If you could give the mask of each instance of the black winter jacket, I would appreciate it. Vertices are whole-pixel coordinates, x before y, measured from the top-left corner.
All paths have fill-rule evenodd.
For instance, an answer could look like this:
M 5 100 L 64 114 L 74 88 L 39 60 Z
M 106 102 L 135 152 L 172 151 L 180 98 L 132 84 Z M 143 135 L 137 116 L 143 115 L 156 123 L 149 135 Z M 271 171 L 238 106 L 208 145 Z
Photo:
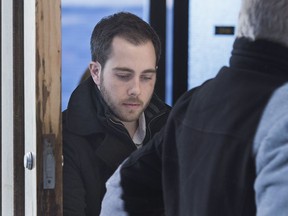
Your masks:
M 121 197 L 125 202 L 126 211 L 131 215 L 158 215 L 163 210 L 162 193 L 161 188 L 163 189 L 165 216 L 256 216 L 256 208 L 254 188 L 255 173 L 255 163 L 252 151 L 254 136 L 264 109 L 270 97 L 277 88 L 288 81 L 288 49 L 278 44 L 260 40 L 254 43 L 242 38 L 235 41 L 229 67 L 223 67 L 216 77 L 206 82 L 202 85 L 184 94 L 174 106 L 164 129 L 151 140 L 145 147 L 134 153 L 130 157 L 122 166 L 120 173 L 121 184 L 123 191 Z M 111 203 L 109 209 L 115 204 Z
M 111 120 L 111 114 L 98 89 L 90 77 L 82 84 L 80 84 L 72 94 L 67 109 L 63 113 L 63 153 L 64 157 L 63 178 L 63 198 L 64 216 L 85 216 L 94 216 L 99 215 L 102 199 L 105 192 L 105 182 L 112 174 L 121 162 L 134 151 L 136 147 L 122 123 Z M 156 133 L 164 126 L 170 110 L 170 107 L 164 103 L 154 94 L 149 105 L 145 110 L 146 126 L 146 136 L 144 140 L 143 145 Z

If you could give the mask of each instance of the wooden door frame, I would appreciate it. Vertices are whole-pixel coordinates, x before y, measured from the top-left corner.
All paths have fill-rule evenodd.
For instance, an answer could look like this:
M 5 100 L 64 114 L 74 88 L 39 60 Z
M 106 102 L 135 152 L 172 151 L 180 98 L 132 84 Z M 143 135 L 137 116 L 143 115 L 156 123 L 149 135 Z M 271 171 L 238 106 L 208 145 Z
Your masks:
M 61 216 L 63 211 L 62 204 L 62 147 L 61 118 L 61 0 L 33 0 L 27 1 L 21 0 L 1 1 L 0 10 L 8 16 L 1 15 L 1 76 L 0 80 L 1 106 L 0 110 L 1 130 L 1 161 L 1 215 L 57 215 Z M 23 168 L 23 157 L 26 150 L 34 153 L 34 168 L 30 170 Z M 49 173 L 55 163 L 55 184 L 48 185 L 43 177 L 49 167 Z M 50 145 L 49 161 L 54 160 L 46 170 L 43 165 L 47 143 Z M 27 8 L 32 10 L 24 14 Z M 4 72 L 6 76 L 2 80 Z
M 14 204 L 13 193 L 14 188 L 13 185 L 14 181 L 13 176 L 14 167 L 13 152 L 13 115 L 12 113 L 13 107 L 13 43 L 12 16 L 13 6 L 12 1 L 1 1 L 1 203 L 2 215 L 13 215 Z
M 37 156 L 37 180 L 38 184 L 37 189 L 37 201 L 38 207 L 37 209 L 38 215 L 62 215 L 62 131 L 61 98 L 61 0 L 36 0 L 36 57 L 36 114 Z M 45 189 L 45 182 L 43 179 L 45 170 L 44 163 L 45 142 L 49 142 L 52 148 L 52 153 L 55 160 L 55 187 L 51 189 Z
M 32 9 L 24 15 L 24 20 L 27 15 L 27 30 L 24 24 L 24 36 L 27 43 L 24 53 L 33 57 L 30 59 L 26 59 L 24 64 L 26 63 L 24 72 L 26 77 L 24 81 L 28 81 L 35 79 L 33 90 L 29 93 L 27 88 L 27 97 L 31 97 L 31 101 L 35 102 L 35 116 L 30 116 L 30 120 L 29 117 L 29 100 L 25 97 L 26 102 L 25 105 L 25 122 L 25 129 L 31 128 L 31 136 L 35 136 L 36 146 L 36 150 L 32 147 L 31 151 L 26 147 L 29 141 L 25 136 L 25 152 L 33 152 L 36 156 L 36 165 L 35 167 L 37 175 L 36 180 L 37 184 L 36 188 L 37 210 L 37 215 L 62 215 L 62 147 L 61 118 L 61 0 L 34 0 L 36 4 L 27 6 L 27 10 Z M 51 149 L 50 166 L 45 170 L 45 145 L 48 143 Z M 51 187 L 46 187 L 48 182 L 43 179 L 48 169 L 53 173 L 55 184 L 51 183 Z M 30 35 L 30 29 L 33 29 L 33 34 L 34 40 L 28 41 Z M 36 125 L 29 125 L 29 120 L 33 121 Z M 24 6 L 31 3 L 24 0 Z M 25 182 L 26 187 L 29 191 L 28 183 Z M 32 70 L 35 73 L 28 75 Z M 34 91 L 35 95 L 29 94 Z M 32 176 L 31 182 L 35 181 Z M 51 167 L 56 169 L 51 171 Z M 29 175 L 30 170 L 26 171 Z
M 24 81 L 24 43 L 23 36 L 24 32 L 23 13 L 23 0 L 13 0 L 13 65 L 13 98 L 14 102 L 13 106 L 14 124 L 13 128 L 14 150 L 14 158 L 13 156 L 14 163 L 14 215 L 23 215 L 25 206 L 24 197 L 24 171 L 23 166 L 24 144 Z
M 0 52 L 0 87 L 0 123 L 1 129 L 2 127 L 2 16 L 0 16 L 0 43 L 1 47 Z M 0 138 L 1 136 L 0 143 L 0 191 L 2 191 L 2 129 L 0 131 Z M 0 200 L 0 209 L 2 209 L 2 195 L 1 193 Z M 0 9 L 2 15 L 2 0 L 0 0 Z M 0 216 L 2 216 L 2 212 L 0 212 Z

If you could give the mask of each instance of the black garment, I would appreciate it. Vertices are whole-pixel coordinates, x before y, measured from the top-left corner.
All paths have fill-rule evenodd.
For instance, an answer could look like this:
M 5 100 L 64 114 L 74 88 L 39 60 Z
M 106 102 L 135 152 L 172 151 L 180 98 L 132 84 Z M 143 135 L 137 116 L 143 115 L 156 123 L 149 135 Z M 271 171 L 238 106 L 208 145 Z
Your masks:
M 136 147 L 123 124 L 111 119 L 111 114 L 98 89 L 91 78 L 90 78 L 82 84 L 78 86 L 71 96 L 67 110 L 63 112 L 63 149 L 64 159 L 63 176 L 64 216 L 72 215 L 91 216 L 99 215 L 101 205 L 101 201 L 105 192 L 105 182 L 112 174 L 121 162 L 134 151 Z M 145 110 L 146 130 L 146 136 L 143 145 L 157 132 L 164 126 L 170 110 L 170 107 L 162 102 L 156 95 L 153 95 L 149 105 Z
M 275 89 L 288 81 L 288 49 L 278 44 L 262 40 L 254 42 L 242 38 L 235 41 L 229 67 L 223 67 L 216 77 L 206 82 L 202 85 L 184 94 L 173 107 L 164 130 L 153 138 L 144 148 L 132 154 L 122 167 L 120 171 L 121 177 L 121 183 L 126 210 L 132 215 L 152 215 L 159 212 L 163 205 L 161 198 L 161 188 L 163 189 L 165 216 L 256 216 L 255 196 L 253 186 L 256 175 L 255 170 L 255 163 L 252 150 L 254 136 L 264 108 Z

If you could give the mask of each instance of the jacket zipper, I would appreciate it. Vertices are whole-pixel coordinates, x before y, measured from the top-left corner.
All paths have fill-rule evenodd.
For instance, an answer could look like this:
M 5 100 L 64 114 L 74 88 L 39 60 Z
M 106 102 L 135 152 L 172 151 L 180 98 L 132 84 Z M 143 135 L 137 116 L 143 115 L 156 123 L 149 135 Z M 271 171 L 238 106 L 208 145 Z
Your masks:
M 133 141 L 132 140 L 127 130 L 121 122 L 117 122 L 113 120 L 110 118 L 107 119 L 112 123 L 111 126 L 118 131 L 123 134 L 127 136 L 129 139 L 129 140 Z M 124 129 L 124 130 L 121 129 L 117 127 L 117 125 Z
M 165 112 L 162 113 L 156 116 L 150 120 L 147 126 L 147 131 L 149 136 L 149 140 L 150 140 L 152 135 L 150 134 L 152 134 L 151 129 L 151 123 L 165 114 L 167 113 Z
M 132 140 L 132 143 L 134 143 L 127 130 L 121 122 L 117 122 L 113 120 L 110 118 L 107 119 L 112 123 L 112 127 L 114 128 L 123 134 L 124 134 L 128 137 L 131 142 Z M 150 140 L 152 135 L 150 134 L 152 134 L 151 130 L 151 126 L 152 122 L 159 118 L 165 114 L 167 113 L 165 112 L 164 112 L 160 114 L 151 119 L 147 125 L 147 133 L 144 139 L 145 142 L 146 139 Z M 124 131 L 121 129 L 117 127 L 117 125 L 123 128 L 126 131 Z M 149 136 L 147 139 L 147 135 Z

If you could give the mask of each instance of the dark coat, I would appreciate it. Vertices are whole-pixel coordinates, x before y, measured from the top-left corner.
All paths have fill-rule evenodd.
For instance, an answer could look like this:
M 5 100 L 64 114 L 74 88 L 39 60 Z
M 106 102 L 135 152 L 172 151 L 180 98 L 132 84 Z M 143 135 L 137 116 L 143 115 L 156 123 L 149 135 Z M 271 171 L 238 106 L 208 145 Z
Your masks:
M 68 104 L 68 109 L 63 112 L 63 153 L 64 157 L 63 178 L 63 196 L 64 216 L 81 215 L 94 216 L 99 215 L 102 199 L 105 192 L 105 182 L 112 174 L 121 162 L 134 151 L 136 147 L 125 128 L 121 123 L 111 119 L 111 114 L 98 89 L 90 77 L 83 84 L 79 85 L 73 93 Z M 146 136 L 143 145 L 157 132 L 164 126 L 170 110 L 170 107 L 164 103 L 154 94 L 149 105 L 145 110 L 146 126 Z
M 184 94 L 173 107 L 166 125 L 162 133 L 155 136 L 145 147 L 131 155 L 130 159 L 125 162 L 120 171 L 121 185 L 124 192 L 122 197 L 126 203 L 126 210 L 132 215 L 158 215 L 163 206 L 160 187 L 163 187 L 165 215 L 174 216 L 256 216 L 256 208 L 254 188 L 255 173 L 255 162 L 252 150 L 254 137 L 264 109 L 271 96 L 276 89 L 288 80 L 288 48 L 266 41 L 251 42 L 243 38 L 235 41 L 229 67 L 223 67 L 216 77 L 206 82 L 202 85 Z

